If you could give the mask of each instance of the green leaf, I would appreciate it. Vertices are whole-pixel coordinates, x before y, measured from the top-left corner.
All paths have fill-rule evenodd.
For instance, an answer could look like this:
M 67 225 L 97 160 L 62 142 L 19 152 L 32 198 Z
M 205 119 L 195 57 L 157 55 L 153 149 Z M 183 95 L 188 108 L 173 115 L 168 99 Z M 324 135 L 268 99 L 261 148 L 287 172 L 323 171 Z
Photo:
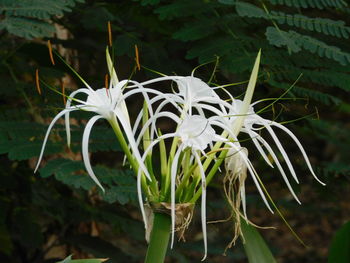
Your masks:
M 285 5 L 290 7 L 305 8 L 315 8 L 322 9 L 331 7 L 335 7 L 339 8 L 347 6 L 346 2 L 342 0 L 269 0 L 272 4 L 277 5 Z
M 271 44 L 276 46 L 279 47 L 286 46 L 292 52 L 296 52 L 294 53 L 301 51 L 301 49 L 297 44 L 294 38 L 287 33 L 287 32 L 280 30 L 277 29 L 273 27 L 268 27 L 266 30 L 266 36 L 268 40 Z
M 61 261 L 57 262 L 58 263 L 99 263 L 107 261 L 109 259 L 77 259 L 73 260 L 72 257 L 72 255 L 69 256 L 65 259 Z
M 236 9 L 237 13 L 241 16 L 251 17 L 258 18 L 266 18 L 268 17 L 266 13 L 263 9 L 259 8 L 256 6 L 249 3 L 243 2 L 237 2 L 236 5 Z
M 113 187 L 109 188 L 103 196 L 103 198 L 106 202 L 111 203 L 115 203 L 116 201 L 122 205 L 124 205 L 130 202 L 132 202 L 136 203 L 137 198 L 137 194 L 136 187 L 134 186 L 111 186 Z
M 298 52 L 302 49 L 306 50 L 323 58 L 324 57 L 331 59 L 338 62 L 342 65 L 350 64 L 350 54 L 343 51 L 339 48 L 335 46 L 331 46 L 319 40 L 312 37 L 306 35 L 302 35 L 296 32 L 291 30 L 287 32 L 281 30 L 274 27 L 268 27 L 266 31 L 266 35 L 269 42 L 273 45 L 278 47 L 285 46 L 292 52 Z
M 0 14 L 4 17 L 0 22 L 0 30 L 5 29 L 11 34 L 29 39 L 52 36 L 55 31 L 55 27 L 51 24 L 50 19 L 55 16 L 62 16 L 66 12 L 70 12 L 77 2 L 83 2 L 86 0 L 67 0 L 63 1 L 49 0 L 32 0 L 28 1 L 16 0 L 0 0 Z
M 247 256 L 248 258 L 249 263 L 275 263 L 277 262 L 267 245 L 262 237 L 256 229 L 256 228 L 246 223 L 246 222 L 243 218 L 241 221 L 241 225 L 243 236 L 245 241 L 243 245 Z
M 0 23 L 0 30 L 6 29 L 10 33 L 14 35 L 30 39 L 42 37 L 52 36 L 55 31 L 54 26 L 42 21 L 38 20 L 30 19 L 19 17 L 13 17 L 9 16 L 4 18 Z
M 346 263 L 350 262 L 350 221 L 346 223 L 345 223 L 335 234 L 332 240 L 329 252 L 328 261 L 328 263 Z

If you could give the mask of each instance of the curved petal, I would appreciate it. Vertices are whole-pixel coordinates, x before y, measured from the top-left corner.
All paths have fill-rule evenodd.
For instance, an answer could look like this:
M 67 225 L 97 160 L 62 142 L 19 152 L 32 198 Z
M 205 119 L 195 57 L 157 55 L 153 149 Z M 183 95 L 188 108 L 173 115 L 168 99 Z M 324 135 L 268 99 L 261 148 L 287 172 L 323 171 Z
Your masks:
M 142 195 L 142 183 L 141 185 L 142 174 L 141 169 L 138 170 L 137 179 L 137 192 L 139 204 L 142 216 L 144 222 L 144 226 L 147 233 L 147 231 L 148 223 L 144 207 Z
M 193 151 L 193 155 L 194 155 L 199 168 L 201 177 L 202 185 L 201 207 L 201 214 L 202 228 L 204 247 L 204 255 L 202 259 L 203 262 L 206 259 L 207 255 L 207 237 L 206 218 L 206 179 L 203 167 L 201 161 L 197 152 Z
M 150 80 L 143 82 L 139 83 L 144 86 L 145 85 L 147 85 L 163 81 L 168 81 L 166 80 L 175 81 L 183 78 L 185 77 L 179 76 L 163 76 L 165 77 L 161 77 Z
M 48 137 L 53 126 L 60 117 L 61 117 L 68 112 L 76 110 L 71 108 L 69 109 L 65 109 L 58 113 L 51 122 L 48 128 L 45 136 L 44 139 L 40 154 L 39 155 L 39 156 L 36 167 L 35 168 L 34 172 L 35 174 L 38 169 L 43 156 L 44 151 L 48 138 Z
M 296 182 L 299 183 L 299 181 L 297 177 L 293 166 L 287 154 L 279 140 L 275 133 L 268 122 L 268 121 L 260 117 L 261 116 L 256 115 L 255 117 L 254 115 L 254 119 L 258 120 L 258 124 L 260 124 L 264 126 L 266 128 L 276 144 L 277 147 L 281 153 L 292 175 Z
M 179 124 L 180 120 L 176 114 L 169 112 L 162 112 L 158 114 L 153 116 L 147 120 L 147 121 L 143 126 L 138 136 L 136 141 L 136 145 L 139 145 L 144 134 L 151 124 L 153 127 L 153 125 L 157 120 L 159 118 L 163 117 L 167 117 L 172 120 Z M 153 135 L 152 137 L 149 139 L 153 139 Z
M 262 148 L 260 144 L 257 140 L 256 137 L 260 137 L 260 135 L 252 131 L 251 129 L 247 128 L 248 129 L 243 128 L 242 131 L 248 133 L 248 134 L 252 140 L 255 146 L 265 161 L 270 167 L 274 168 L 274 166 L 272 165 L 265 152 Z
M 269 145 L 263 138 L 256 133 L 252 131 L 251 131 L 254 136 L 256 136 L 257 140 L 259 140 L 264 146 L 266 148 L 276 164 L 288 188 L 292 195 L 299 204 L 301 204 L 300 200 L 299 200 L 290 184 L 286 174 L 285 174 L 284 170 L 281 165 L 277 157 L 270 146 Z
M 92 127 L 95 123 L 98 120 L 104 117 L 97 115 L 91 118 L 86 125 L 85 129 L 84 130 L 82 142 L 82 153 L 84 164 L 89 175 L 97 185 L 101 188 L 103 192 L 105 191 L 103 187 L 95 175 L 92 169 L 89 158 L 88 151 L 89 138 Z
M 280 124 L 273 121 L 271 125 L 275 126 L 281 129 L 287 133 L 294 141 L 296 143 L 302 154 L 309 169 L 313 176 L 320 184 L 325 185 L 325 183 L 324 183 L 318 179 L 318 178 L 315 174 L 310 163 L 310 162 L 304 149 L 297 137 L 287 128 Z
M 91 91 L 87 90 L 86 88 L 82 88 L 72 92 L 69 96 L 66 103 L 66 108 L 69 108 L 71 105 L 71 101 L 73 100 L 74 96 L 80 93 L 84 93 L 88 95 L 89 95 Z M 69 117 L 70 115 L 68 111 L 65 115 L 65 126 L 66 130 L 67 140 L 68 147 L 70 147 L 71 139 L 70 126 Z M 78 101 L 82 103 L 84 102 L 80 101 Z
M 180 146 L 175 153 L 171 168 L 171 225 L 172 229 L 171 240 L 171 246 L 169 247 L 173 248 L 175 235 L 175 221 L 176 217 L 175 212 L 175 194 L 176 180 L 178 165 L 179 158 L 182 151 L 183 147 L 181 144 Z
M 245 163 L 246 164 L 250 174 L 251 175 L 254 182 L 266 206 L 270 211 L 273 215 L 274 213 L 269 204 L 260 186 L 260 184 L 257 179 L 258 176 L 257 173 L 254 168 L 249 159 L 237 146 L 232 143 L 228 143 L 229 145 L 235 149 L 237 153 L 241 155 L 242 159 Z

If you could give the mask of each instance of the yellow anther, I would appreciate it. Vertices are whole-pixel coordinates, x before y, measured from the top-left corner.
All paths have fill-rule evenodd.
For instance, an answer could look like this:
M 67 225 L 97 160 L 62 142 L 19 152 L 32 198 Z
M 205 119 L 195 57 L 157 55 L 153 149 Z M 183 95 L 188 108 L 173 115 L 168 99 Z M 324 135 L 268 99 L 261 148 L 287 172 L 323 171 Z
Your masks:
M 55 62 L 53 57 L 52 48 L 50 40 L 47 41 L 47 42 L 49 53 L 50 59 L 52 64 L 55 65 Z

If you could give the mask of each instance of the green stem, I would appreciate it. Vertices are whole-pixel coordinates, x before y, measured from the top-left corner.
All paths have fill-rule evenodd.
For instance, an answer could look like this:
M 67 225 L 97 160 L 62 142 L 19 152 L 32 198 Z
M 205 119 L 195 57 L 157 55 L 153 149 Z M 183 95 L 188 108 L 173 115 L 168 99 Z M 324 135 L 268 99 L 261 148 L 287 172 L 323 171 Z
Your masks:
M 121 147 L 126 155 L 129 162 L 136 176 L 138 173 L 139 166 L 132 154 L 121 130 L 119 126 L 118 122 L 116 118 L 115 118 L 110 121 L 109 122 L 119 142 Z M 147 188 L 148 190 L 147 183 L 145 177 L 146 176 L 142 176 L 141 181 L 144 192 L 148 195 L 148 193 Z
M 166 255 L 169 240 L 171 229 L 171 217 L 168 215 L 160 213 L 154 213 L 153 229 L 150 236 L 150 240 L 146 256 L 145 263 L 163 263 Z
M 222 150 L 216 162 L 211 169 L 206 178 L 206 184 L 209 185 L 209 184 L 218 170 L 220 166 L 224 160 L 227 154 L 228 150 Z M 201 195 L 202 193 L 202 188 L 199 188 L 190 201 L 192 203 L 196 203 L 196 202 Z

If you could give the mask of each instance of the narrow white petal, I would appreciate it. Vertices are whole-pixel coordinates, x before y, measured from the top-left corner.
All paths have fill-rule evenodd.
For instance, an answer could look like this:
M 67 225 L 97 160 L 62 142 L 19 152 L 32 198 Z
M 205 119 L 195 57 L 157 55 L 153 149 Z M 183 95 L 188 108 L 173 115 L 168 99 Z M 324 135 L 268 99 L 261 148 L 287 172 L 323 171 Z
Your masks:
M 242 159 L 246 164 L 250 174 L 251 174 L 253 180 L 266 206 L 272 214 L 273 213 L 274 213 L 269 204 L 260 186 L 260 184 L 257 179 L 258 176 L 257 173 L 254 168 L 249 159 L 237 146 L 232 143 L 229 143 L 230 146 L 234 148 L 237 152 L 237 153 L 241 155 Z
M 245 187 L 245 183 L 243 183 L 241 187 L 241 193 L 240 191 L 241 196 L 241 200 L 243 211 L 244 216 L 247 221 L 246 201 L 246 196 Z
M 82 142 L 82 153 L 84 164 L 89 175 L 97 185 L 101 188 L 103 192 L 105 191 L 103 187 L 95 175 L 92 169 L 89 158 L 88 150 L 89 138 L 91 130 L 96 121 L 102 118 L 102 116 L 96 115 L 91 118 L 86 125 L 85 129 L 84 130 Z
M 277 157 L 270 146 L 269 145 L 264 139 L 257 134 L 256 133 L 257 137 L 256 138 L 261 142 L 268 151 L 276 164 L 289 190 L 295 199 L 299 204 L 301 204 L 300 200 L 299 200 L 290 184 L 286 174 L 285 174 L 284 170 L 281 165 Z M 253 134 L 254 136 L 254 133 Z
M 148 224 L 146 215 L 143 202 L 142 193 L 142 187 L 141 182 L 142 174 L 141 169 L 138 170 L 137 179 L 137 191 L 139 204 L 142 216 L 144 222 L 144 226 L 147 233 L 147 230 Z
M 171 215 L 171 223 L 172 229 L 171 242 L 171 246 L 169 247 L 173 248 L 175 236 L 175 221 L 176 217 L 175 212 L 175 194 L 176 182 L 178 163 L 179 157 L 182 151 L 182 146 L 180 146 L 175 154 L 172 164 L 171 169 Z
M 83 88 L 72 92 L 69 96 L 66 103 L 66 108 L 70 108 L 72 100 L 76 95 L 80 93 L 84 93 L 88 95 L 91 93 L 90 91 L 85 88 Z M 68 111 L 65 115 L 65 124 L 67 140 L 68 147 L 70 147 L 71 140 L 70 125 L 69 119 L 70 115 Z M 82 103 L 84 103 L 83 101 Z
M 180 76 L 163 76 L 165 77 L 161 77 L 150 80 L 143 82 L 139 83 L 142 85 L 147 85 L 163 81 L 171 80 L 172 81 L 176 81 L 185 77 Z
M 263 125 L 266 128 L 276 144 L 276 145 L 281 153 L 291 173 L 296 182 L 299 183 L 299 181 L 297 177 L 293 166 L 287 154 L 279 140 L 275 133 L 268 122 L 264 119 L 259 116 L 255 115 L 257 116 L 254 116 L 254 119 L 258 120 L 259 124 Z
M 202 185 L 201 207 L 201 212 L 202 230 L 203 234 L 204 250 L 204 255 L 202 259 L 203 262 L 206 259 L 207 255 L 207 240 L 206 211 L 206 179 L 203 167 L 200 159 L 197 152 L 193 151 L 193 155 L 194 155 L 199 168 L 201 177 Z
M 254 132 L 256 134 L 253 134 L 252 130 L 248 128 L 247 129 L 243 129 L 242 131 L 246 131 L 248 133 L 254 144 L 258 150 L 260 154 L 268 165 L 273 168 L 275 167 L 271 164 L 271 163 L 266 154 L 257 140 L 256 137 L 260 136 L 260 135 Z
M 155 125 L 156 122 L 158 118 L 165 117 L 167 117 L 172 120 L 178 124 L 179 124 L 181 120 L 180 119 L 178 116 L 171 112 L 162 112 L 155 115 L 148 119 L 146 123 L 143 126 L 140 132 L 136 141 L 136 144 L 139 145 L 145 132 L 146 132 L 150 125 Z M 149 139 L 153 139 L 154 138 L 153 136 Z
M 36 173 L 37 169 L 38 169 L 43 156 L 44 151 L 48 138 L 48 137 L 53 126 L 60 117 L 61 117 L 68 112 L 76 110 L 77 109 L 73 109 L 69 108 L 71 109 L 65 109 L 58 113 L 51 122 L 47 130 L 46 134 L 44 138 L 42 147 L 39 156 L 36 167 L 35 168 L 34 173 Z
M 305 151 L 302 145 L 298 139 L 289 129 L 278 123 L 274 122 L 272 122 L 272 126 L 273 125 L 281 129 L 287 133 L 294 141 L 296 143 L 302 154 L 309 169 L 313 176 L 320 184 L 324 185 L 326 184 L 321 181 L 320 181 L 314 172 L 312 168 L 311 164 Z

